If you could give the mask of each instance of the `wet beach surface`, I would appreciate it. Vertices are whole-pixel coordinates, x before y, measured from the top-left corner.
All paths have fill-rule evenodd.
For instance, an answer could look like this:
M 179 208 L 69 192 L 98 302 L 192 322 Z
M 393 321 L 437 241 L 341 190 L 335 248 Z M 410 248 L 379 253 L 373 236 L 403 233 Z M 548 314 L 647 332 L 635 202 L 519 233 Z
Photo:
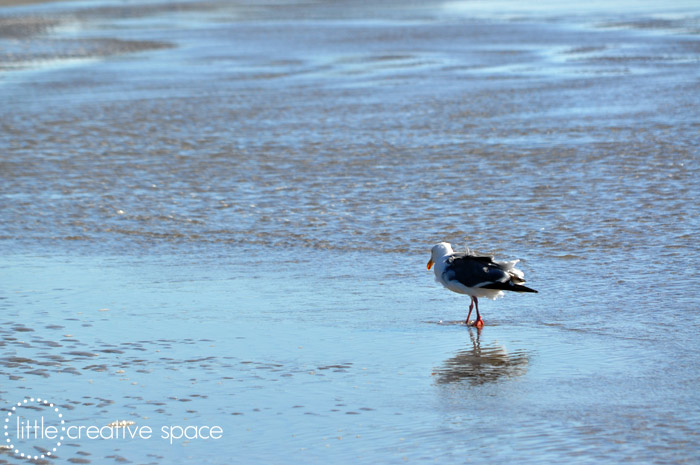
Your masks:
M 573 9 L 555 2 L 530 12 L 514 4 L 375 2 L 369 6 L 346 2 L 269 5 L 215 2 L 58 3 L 0 8 L 0 253 L 0 400 L 5 409 L 29 396 L 48 398 L 62 409 L 68 423 L 103 425 L 123 419 L 138 425 L 221 425 L 221 440 L 84 440 L 64 443 L 47 463 L 478 463 L 617 462 L 694 463 L 700 446 L 700 410 L 696 279 L 700 154 L 700 10 L 680 1 L 663 8 L 641 3 Z M 504 258 L 518 258 L 536 295 L 513 295 L 480 305 L 487 325 L 480 333 L 463 325 L 468 299 L 439 288 L 425 268 L 430 246 L 443 239 Z M 0 463 L 24 463 L 3 450 Z

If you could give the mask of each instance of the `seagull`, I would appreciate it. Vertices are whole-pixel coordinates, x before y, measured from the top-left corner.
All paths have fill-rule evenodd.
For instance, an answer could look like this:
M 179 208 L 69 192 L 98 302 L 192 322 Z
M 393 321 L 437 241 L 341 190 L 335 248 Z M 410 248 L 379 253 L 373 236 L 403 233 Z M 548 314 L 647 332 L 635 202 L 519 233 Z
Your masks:
M 528 292 L 538 292 L 521 284 L 525 282 L 523 272 L 514 267 L 520 260 L 506 261 L 495 261 L 493 256 L 478 256 L 467 253 L 454 252 L 450 243 L 442 242 L 431 248 L 431 257 L 427 264 L 428 271 L 434 266 L 435 280 L 453 292 L 470 295 L 471 299 L 466 324 L 469 325 L 469 317 L 475 306 L 477 318 L 473 325 L 480 329 L 484 324 L 478 309 L 478 297 L 486 297 L 494 300 L 504 295 L 503 291 Z

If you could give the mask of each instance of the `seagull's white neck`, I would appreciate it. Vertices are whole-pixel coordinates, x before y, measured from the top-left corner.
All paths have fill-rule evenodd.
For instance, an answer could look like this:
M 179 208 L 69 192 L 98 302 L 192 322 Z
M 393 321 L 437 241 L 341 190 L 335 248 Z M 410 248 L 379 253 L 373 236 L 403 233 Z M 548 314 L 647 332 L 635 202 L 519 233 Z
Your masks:
M 437 279 L 441 282 L 441 277 L 445 269 L 449 257 L 453 254 L 453 250 L 450 244 L 445 242 L 441 242 L 433 247 L 431 250 L 431 259 L 429 265 L 433 264 L 434 268 L 434 272 Z
M 437 262 L 441 258 L 454 253 L 450 243 L 442 242 L 432 247 L 431 253 L 433 261 Z

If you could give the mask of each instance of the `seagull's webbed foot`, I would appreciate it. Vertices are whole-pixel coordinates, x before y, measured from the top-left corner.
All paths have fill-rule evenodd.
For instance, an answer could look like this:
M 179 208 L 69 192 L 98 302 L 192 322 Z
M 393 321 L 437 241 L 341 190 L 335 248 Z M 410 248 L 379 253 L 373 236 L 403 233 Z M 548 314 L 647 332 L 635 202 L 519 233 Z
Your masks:
M 479 318 L 472 325 L 478 329 L 479 329 L 483 328 L 484 324 L 484 323 L 483 319 Z

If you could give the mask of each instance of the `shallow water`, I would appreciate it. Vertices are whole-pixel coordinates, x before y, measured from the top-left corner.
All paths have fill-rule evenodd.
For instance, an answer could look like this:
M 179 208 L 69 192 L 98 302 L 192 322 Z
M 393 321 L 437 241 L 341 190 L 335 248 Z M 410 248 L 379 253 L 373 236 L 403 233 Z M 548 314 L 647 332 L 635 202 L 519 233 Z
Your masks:
M 331 262 L 319 251 L 298 260 L 296 252 L 260 256 L 253 267 L 237 256 L 57 257 L 35 255 L 6 257 L 4 272 L 2 371 L 9 381 L 3 384 L 3 398 L 10 402 L 28 395 L 59 399 L 71 424 L 104 425 L 124 418 L 158 431 L 164 425 L 220 425 L 226 441 L 168 442 L 157 437 L 147 441 L 81 440 L 65 444 L 58 457 L 78 457 L 99 463 L 114 454 L 136 463 L 165 461 L 223 463 L 235 456 L 241 464 L 260 461 L 285 463 L 429 461 L 577 461 L 641 459 L 654 462 L 691 461 L 697 448 L 695 329 L 680 327 L 636 329 L 621 318 L 604 321 L 572 314 L 596 310 L 555 297 L 558 285 L 534 299 L 518 296 L 482 305 L 488 327 L 479 332 L 462 325 L 464 300 L 436 290 L 426 274 L 390 272 L 420 267 L 401 256 L 340 253 Z M 356 267 L 359 260 L 376 274 Z
M 222 440 L 82 440 L 64 444 L 56 454 L 73 462 L 208 463 L 574 462 L 697 462 L 700 439 L 697 299 L 692 271 L 698 254 L 699 10 L 690 3 L 568 6 L 555 1 L 530 12 L 509 2 L 374 3 L 371 7 L 342 2 L 269 6 L 216 2 L 62 3 L 0 9 L 0 213 L 1 284 L 0 399 L 8 406 L 29 396 L 44 396 L 61 406 L 69 423 L 101 426 L 124 418 L 138 425 L 221 425 Z M 480 333 L 464 326 L 466 299 L 439 288 L 425 268 L 430 246 L 441 239 L 521 262 L 535 295 L 514 295 L 481 305 L 487 325 Z M 20 462 L 7 453 L 0 461 Z

